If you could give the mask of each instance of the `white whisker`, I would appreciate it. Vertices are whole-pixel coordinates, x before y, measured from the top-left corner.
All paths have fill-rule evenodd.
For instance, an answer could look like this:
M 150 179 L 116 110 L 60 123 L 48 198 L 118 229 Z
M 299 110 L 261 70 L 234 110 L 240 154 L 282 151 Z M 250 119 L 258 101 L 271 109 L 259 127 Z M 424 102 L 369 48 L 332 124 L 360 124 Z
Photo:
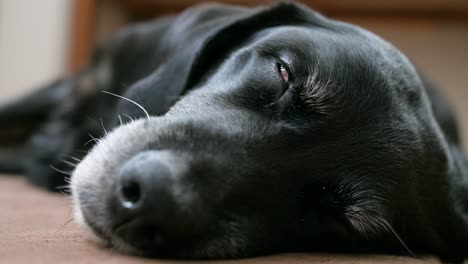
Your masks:
M 130 102 L 134 104 L 138 107 L 146 114 L 147 118 L 150 118 L 150 115 L 149 114 L 144 107 L 132 100 L 123 96 L 118 95 L 107 91 L 101 91 L 104 93 L 109 94 L 114 96 L 125 100 Z
M 69 194 L 70 193 L 66 193 L 64 190 L 60 189 L 56 189 L 63 195 L 64 195 L 68 196 Z
M 89 140 L 88 141 L 84 143 L 84 147 L 85 146 L 94 141 L 96 143 L 98 142 L 94 139 L 91 139 Z
M 62 162 L 74 168 L 75 167 L 78 165 L 74 163 L 66 160 L 63 160 Z
M 101 126 L 107 136 L 108 133 L 104 125 L 103 119 L 101 117 L 100 120 Z
M 123 125 L 123 123 L 120 113 L 118 116 L 120 123 L 120 125 Z
M 58 169 L 51 164 L 50 163 L 49 167 L 58 172 L 66 175 L 71 175 L 72 172 L 62 170 Z
M 78 162 L 78 163 L 82 161 L 81 160 L 73 156 L 67 155 L 67 157 L 72 159 Z
M 400 236 L 397 233 L 386 220 L 382 218 L 383 219 L 380 219 L 383 224 L 398 240 L 401 244 L 406 250 L 408 252 L 410 256 L 415 257 L 416 257 L 415 253 L 411 250 L 409 248 L 404 242 Z
M 134 120 L 132 117 L 127 114 L 124 114 L 125 116 L 133 122 Z
M 100 141 L 100 140 L 96 138 L 91 134 L 89 133 L 88 135 L 92 138 L 83 144 L 85 145 L 85 146 L 90 143 L 92 142 L 99 143 Z

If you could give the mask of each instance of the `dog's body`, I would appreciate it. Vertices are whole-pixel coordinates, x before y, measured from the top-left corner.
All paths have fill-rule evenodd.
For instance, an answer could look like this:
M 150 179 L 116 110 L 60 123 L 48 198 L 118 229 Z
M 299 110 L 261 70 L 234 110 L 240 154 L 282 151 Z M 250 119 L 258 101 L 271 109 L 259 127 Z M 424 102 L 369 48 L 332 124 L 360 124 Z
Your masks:
M 2 142 L 9 142 L 8 151 L 0 152 L 0 166 L 5 170 L 24 171 L 35 184 L 52 189 L 65 183 L 63 175 L 48 166 L 64 172 L 73 159 L 83 159 L 73 173 L 71 186 L 75 205 L 76 219 L 110 244 L 131 253 L 169 257 L 205 258 L 240 257 L 290 250 L 365 251 L 391 252 L 425 251 L 452 259 L 464 258 L 468 254 L 467 162 L 461 153 L 456 125 L 448 103 L 420 79 L 408 60 L 389 44 L 365 30 L 325 18 L 314 12 L 294 4 L 279 4 L 273 6 L 253 9 L 218 5 L 206 5 L 189 9 L 180 15 L 130 27 L 97 49 L 89 65 L 76 75 L 51 85 L 30 96 L 0 107 L 0 123 L 3 129 Z M 100 91 L 123 95 L 128 99 L 120 99 Z M 87 150 L 96 142 L 96 146 L 86 155 Z

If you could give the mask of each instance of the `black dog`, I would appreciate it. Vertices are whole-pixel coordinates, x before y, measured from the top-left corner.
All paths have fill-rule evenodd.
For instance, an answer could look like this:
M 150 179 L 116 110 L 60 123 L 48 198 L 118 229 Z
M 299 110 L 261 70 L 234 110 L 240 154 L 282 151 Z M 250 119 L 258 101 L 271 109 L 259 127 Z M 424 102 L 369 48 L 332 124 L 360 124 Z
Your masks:
M 234 258 L 285 251 L 318 251 L 406 253 L 429 252 L 451 260 L 463 259 L 468 252 L 468 224 L 466 188 L 466 162 L 461 153 L 455 122 L 448 104 L 422 81 L 409 61 L 390 44 L 361 28 L 328 19 L 300 5 L 285 3 L 253 9 L 218 5 L 205 5 L 189 9 L 180 15 L 129 27 L 97 49 L 90 64 L 76 75 L 48 86 L 30 96 L 0 108 L 2 141 L 11 144 L 3 149 L 0 162 L 4 170 L 23 171 L 35 184 L 51 189 L 64 184 L 64 176 L 56 171 L 67 171 L 74 160 L 81 160 L 72 175 L 71 184 L 77 221 L 90 228 L 99 238 L 129 253 L 163 257 L 202 258 Z M 98 143 L 86 154 L 94 141 Z

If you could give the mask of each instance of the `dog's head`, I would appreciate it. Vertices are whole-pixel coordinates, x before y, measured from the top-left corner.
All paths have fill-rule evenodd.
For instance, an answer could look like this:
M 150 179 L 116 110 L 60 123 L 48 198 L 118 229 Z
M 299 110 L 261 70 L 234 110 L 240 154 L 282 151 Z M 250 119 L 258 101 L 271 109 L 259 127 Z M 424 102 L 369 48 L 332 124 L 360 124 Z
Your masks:
M 440 227 L 453 212 L 446 208 L 448 159 L 444 137 L 433 117 L 427 96 L 413 67 L 403 55 L 387 42 L 361 28 L 327 19 L 305 8 L 290 3 L 252 10 L 236 9 L 236 15 L 217 26 L 217 30 L 200 41 L 194 34 L 192 41 L 201 47 L 192 56 L 173 54 L 175 62 L 184 64 L 179 72 L 173 67 L 172 58 L 155 73 L 131 87 L 127 96 L 135 100 L 143 98 L 143 107 L 151 109 L 151 93 L 156 87 L 178 85 L 190 90 L 163 116 L 144 117 L 143 111 L 130 104 L 122 104 L 119 113 L 142 111 L 141 119 L 118 127 L 100 141 L 74 171 L 72 181 L 76 217 L 103 239 L 116 247 L 132 253 L 168 257 L 209 258 L 249 256 L 284 250 L 375 250 L 406 251 L 405 247 L 439 250 L 446 244 Z M 186 12 L 167 34 L 184 34 L 192 26 L 204 27 L 200 17 L 207 21 L 219 7 L 203 7 Z

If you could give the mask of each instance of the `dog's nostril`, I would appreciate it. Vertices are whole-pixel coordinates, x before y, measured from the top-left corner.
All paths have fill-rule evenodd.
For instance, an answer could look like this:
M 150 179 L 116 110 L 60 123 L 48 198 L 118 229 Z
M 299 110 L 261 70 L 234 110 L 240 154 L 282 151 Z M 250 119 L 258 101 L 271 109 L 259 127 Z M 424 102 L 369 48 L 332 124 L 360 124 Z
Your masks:
M 130 208 L 134 207 L 136 203 L 140 200 L 141 196 L 141 191 L 140 186 L 137 182 L 133 181 L 127 181 L 122 184 L 121 194 L 122 198 L 122 205 L 126 208 Z

